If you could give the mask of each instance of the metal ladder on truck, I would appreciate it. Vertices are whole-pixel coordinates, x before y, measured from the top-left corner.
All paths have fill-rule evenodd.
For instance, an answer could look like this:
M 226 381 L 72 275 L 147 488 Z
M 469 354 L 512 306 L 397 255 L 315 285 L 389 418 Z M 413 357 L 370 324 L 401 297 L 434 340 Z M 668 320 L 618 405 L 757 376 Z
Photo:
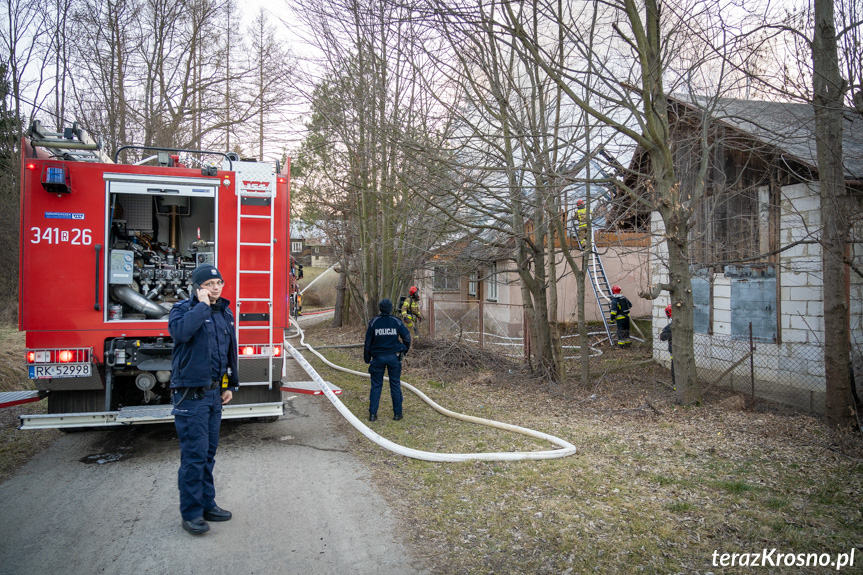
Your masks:
M 595 297 L 598 309 L 602 317 L 605 330 L 609 343 L 613 346 L 615 343 L 611 332 L 616 331 L 616 323 L 611 319 L 610 310 L 611 286 L 609 282 L 599 254 L 596 250 L 595 245 L 592 241 L 589 256 L 587 269 L 588 275 Z M 585 242 L 579 237 L 579 246 L 583 252 L 585 248 Z
M 274 329 L 273 308 L 274 295 L 273 278 L 274 256 L 275 184 L 272 180 L 267 190 L 252 190 L 242 187 L 238 187 L 237 198 L 237 238 L 236 261 L 237 339 L 239 345 L 240 330 L 267 330 L 267 381 L 240 381 L 240 385 L 266 385 L 272 390 L 274 354 L 274 343 L 273 333 Z M 244 241 L 242 234 L 243 224 L 251 220 L 267 220 L 269 225 L 268 242 L 258 242 Z M 249 281 L 243 281 L 244 277 L 264 274 L 268 276 L 268 298 L 249 297 Z M 268 250 L 268 269 L 243 269 L 244 262 L 253 261 L 252 257 L 242 257 L 264 248 Z M 267 313 L 244 313 L 242 309 L 243 303 L 267 302 Z M 242 209 L 250 206 L 268 206 L 269 214 L 251 213 Z M 267 325 L 242 325 L 243 323 L 260 322 L 267 320 Z M 244 178 L 237 177 L 237 182 L 239 186 Z
M 50 149 L 56 159 L 67 161 L 77 161 L 95 163 L 114 163 L 102 149 L 101 141 L 92 139 L 76 122 L 70 127 L 65 127 L 61 132 L 53 132 L 44 127 L 39 120 L 33 120 L 28 131 L 31 146 Z

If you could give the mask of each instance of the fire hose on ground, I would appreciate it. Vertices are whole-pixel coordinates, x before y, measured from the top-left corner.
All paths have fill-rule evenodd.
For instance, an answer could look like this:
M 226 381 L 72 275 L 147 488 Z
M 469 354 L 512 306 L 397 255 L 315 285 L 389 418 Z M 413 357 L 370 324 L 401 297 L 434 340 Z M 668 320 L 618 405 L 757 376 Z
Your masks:
M 450 411 L 436 403 L 418 389 L 402 380 L 401 385 L 416 395 L 435 410 L 444 415 L 468 422 L 513 432 L 550 442 L 562 448 L 552 450 L 524 452 L 445 453 L 428 452 L 399 445 L 379 435 L 357 418 L 337 397 L 322 378 L 297 349 L 288 342 L 286 337 L 284 347 L 311 376 L 323 393 L 342 415 L 364 436 L 381 447 L 401 455 L 422 460 L 440 462 L 461 462 L 473 460 L 498 461 L 538 460 L 560 458 L 575 454 L 576 448 L 573 444 L 552 435 L 518 426 Z M 328 366 L 339 371 L 368 378 L 369 374 L 349 369 L 332 363 L 304 341 L 304 331 L 292 320 L 292 325 L 297 329 L 301 345 L 315 355 Z

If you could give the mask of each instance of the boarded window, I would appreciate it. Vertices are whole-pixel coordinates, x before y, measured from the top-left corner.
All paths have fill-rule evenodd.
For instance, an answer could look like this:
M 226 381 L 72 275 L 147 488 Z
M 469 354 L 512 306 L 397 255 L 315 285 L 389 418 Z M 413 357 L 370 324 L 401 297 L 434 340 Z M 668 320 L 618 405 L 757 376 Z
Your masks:
M 711 333 L 710 317 L 711 289 L 710 281 L 706 278 L 699 276 L 691 278 L 694 308 L 693 313 L 693 325 L 694 333 L 700 333 L 707 334 Z
M 749 325 L 752 324 L 752 336 L 754 341 L 776 343 L 778 335 L 775 266 L 761 264 L 750 266 L 728 266 L 725 274 L 731 278 L 731 317 L 732 339 L 741 340 L 749 340 Z

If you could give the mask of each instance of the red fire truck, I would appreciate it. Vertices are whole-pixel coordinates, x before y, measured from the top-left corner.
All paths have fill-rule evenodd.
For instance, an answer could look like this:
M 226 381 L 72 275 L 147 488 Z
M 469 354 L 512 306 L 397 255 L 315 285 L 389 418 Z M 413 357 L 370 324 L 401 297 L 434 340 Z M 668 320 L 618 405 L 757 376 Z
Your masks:
M 233 154 L 127 146 L 107 158 L 99 145 L 76 125 L 54 133 L 35 121 L 22 145 L 19 330 L 26 331 L 26 365 L 31 379 L 48 401 L 48 414 L 22 416 L 21 429 L 98 427 L 172 420 L 169 389 L 173 343 L 168 331 L 168 314 L 173 304 L 191 296 L 191 271 L 201 263 L 217 265 L 226 281 L 224 296 L 232 302 L 237 322 L 240 388 L 225 408 L 223 418 L 276 418 L 283 413 L 280 385 L 284 364 L 283 336 L 299 292 L 289 251 L 289 166 L 242 160 Z M 135 164 L 118 164 L 121 157 L 138 157 Z M 196 167 L 182 166 L 180 159 Z

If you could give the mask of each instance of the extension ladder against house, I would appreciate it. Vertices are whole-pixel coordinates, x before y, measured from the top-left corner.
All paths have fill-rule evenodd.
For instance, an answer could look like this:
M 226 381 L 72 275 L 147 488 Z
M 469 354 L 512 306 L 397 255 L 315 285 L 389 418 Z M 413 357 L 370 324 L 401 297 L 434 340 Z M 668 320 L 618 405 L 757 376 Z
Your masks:
M 268 178 L 258 178 L 254 185 L 269 181 L 268 187 L 259 186 L 253 190 L 246 186 L 245 177 L 237 177 L 237 205 L 236 284 L 237 316 L 236 327 L 237 341 L 240 342 L 240 330 L 266 331 L 267 369 L 267 381 L 240 381 L 240 385 L 267 385 L 270 390 L 273 384 L 274 350 L 274 325 L 273 310 L 274 292 L 273 279 L 274 255 L 275 177 L 270 173 Z M 269 229 L 266 242 L 256 242 L 243 240 L 243 232 L 244 224 L 252 226 L 255 221 L 268 223 Z M 259 288 L 255 294 L 250 287 L 251 276 L 267 275 L 268 288 L 267 297 L 262 299 Z M 267 268 L 247 269 L 250 261 L 261 261 L 252 255 L 259 255 L 261 250 L 268 250 Z M 247 313 L 243 311 L 243 303 L 250 303 L 259 308 L 262 301 L 267 303 L 267 313 Z M 268 206 L 267 213 L 262 213 L 251 206 Z M 261 325 L 265 320 L 267 325 Z
M 603 322 L 604 327 L 609 343 L 614 345 L 614 341 L 612 335 L 613 330 L 616 331 L 616 327 L 615 323 L 611 318 L 610 299 L 611 301 L 611 288 L 599 254 L 596 250 L 594 242 L 591 242 L 591 249 L 589 255 L 587 269 L 588 275 Z M 583 251 L 585 248 L 585 242 L 579 237 L 579 246 Z

